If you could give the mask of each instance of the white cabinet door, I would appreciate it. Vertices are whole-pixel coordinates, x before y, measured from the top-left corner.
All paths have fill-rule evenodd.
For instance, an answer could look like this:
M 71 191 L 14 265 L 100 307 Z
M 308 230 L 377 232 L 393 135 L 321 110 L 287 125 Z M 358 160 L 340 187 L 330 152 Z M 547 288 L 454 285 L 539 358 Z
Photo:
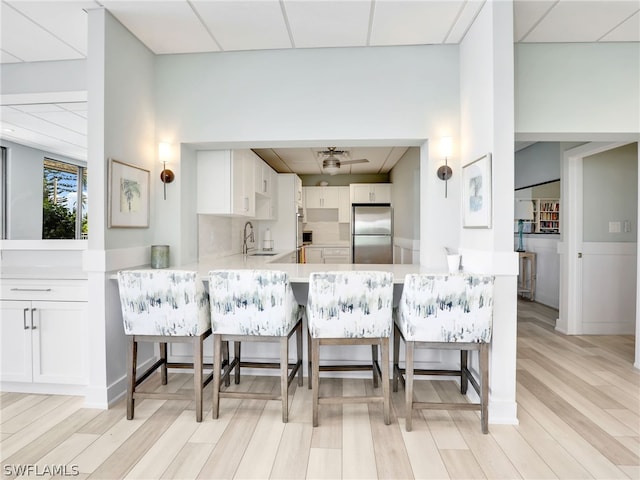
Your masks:
M 32 340 L 33 364 L 33 381 L 41 383 L 76 384 L 84 384 L 86 380 L 86 335 L 85 330 L 86 326 L 87 306 L 86 302 L 50 302 L 32 301 L 33 324 L 31 332 Z
M 304 187 L 305 195 L 305 208 L 333 208 L 335 209 L 339 207 L 339 199 L 337 187 Z
M 231 173 L 232 179 L 232 211 L 234 215 L 255 217 L 255 177 L 256 161 L 250 150 L 233 150 L 231 155 L 232 161 Z
M 322 208 L 322 187 L 303 187 L 304 197 L 304 204 L 305 208 Z
M 323 256 L 323 249 L 321 248 L 309 247 L 305 247 L 305 262 L 311 264 L 315 264 L 324 263 Z
M 336 187 L 338 190 L 339 203 L 339 207 L 338 221 L 341 223 L 349 223 L 351 215 L 350 189 L 348 186 L 347 186 L 342 187 Z
M 228 215 L 232 213 L 232 198 L 231 193 L 232 189 L 231 154 L 231 150 L 217 150 L 215 151 L 201 151 L 197 152 L 197 213 L 202 214 L 221 214 Z
M 339 208 L 340 203 L 339 202 L 339 187 L 320 187 L 322 190 L 322 208 L 331 208 L 335 209 Z
M 391 184 L 372 184 L 372 194 L 373 203 L 391 203 Z
M 391 203 L 391 184 L 351 184 L 351 203 Z
M 255 183 L 254 185 L 256 163 L 253 152 L 249 150 L 217 150 L 213 151 L 197 151 L 197 213 L 202 214 L 234 215 L 255 217 Z
M 294 180 L 296 206 L 302 208 L 304 204 L 302 181 L 299 177 L 296 176 Z
M 0 374 L 3 381 L 51 383 L 64 384 L 86 384 L 86 322 L 87 302 L 0 301 L 0 309 L 2 313 L 1 328 L 1 354 Z
M 0 310 L 1 314 L 0 323 L 0 379 L 3 381 L 32 382 L 32 353 L 31 330 L 31 301 L 0 301 Z
M 256 163 L 254 181 L 255 179 L 255 193 L 269 197 L 274 197 L 273 189 L 276 181 L 275 177 L 276 173 L 273 169 L 258 156 L 250 150 L 249 152 L 254 158 Z

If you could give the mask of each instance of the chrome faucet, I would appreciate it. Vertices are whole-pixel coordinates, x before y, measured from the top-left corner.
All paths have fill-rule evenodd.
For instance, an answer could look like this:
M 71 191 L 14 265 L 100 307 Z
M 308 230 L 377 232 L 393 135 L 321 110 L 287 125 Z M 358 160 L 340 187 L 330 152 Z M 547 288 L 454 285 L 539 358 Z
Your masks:
M 244 226 L 243 237 L 243 241 L 242 254 L 245 255 L 248 253 L 247 239 L 248 240 L 253 243 L 255 242 L 253 226 L 250 221 L 247 221 Z M 247 232 L 247 227 L 251 228 L 250 229 L 248 235 Z

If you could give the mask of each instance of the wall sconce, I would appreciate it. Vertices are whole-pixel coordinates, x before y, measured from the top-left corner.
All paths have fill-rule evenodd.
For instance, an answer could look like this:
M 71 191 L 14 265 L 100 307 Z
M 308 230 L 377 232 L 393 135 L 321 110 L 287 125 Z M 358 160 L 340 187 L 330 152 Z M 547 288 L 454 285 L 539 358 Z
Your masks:
M 447 181 L 451 178 L 452 174 L 452 169 L 448 165 L 448 156 L 451 156 L 452 148 L 452 137 L 442 137 L 440 143 L 441 154 L 445 157 L 445 164 L 439 167 L 437 171 L 437 175 L 440 179 L 445 181 L 445 198 L 447 198 Z
M 159 158 L 163 165 L 163 169 L 160 174 L 160 178 L 163 183 L 164 195 L 164 200 L 166 200 L 166 184 L 173 182 L 175 178 L 175 173 L 171 170 L 166 168 L 166 163 L 170 157 L 171 149 L 171 145 L 167 143 L 159 143 Z

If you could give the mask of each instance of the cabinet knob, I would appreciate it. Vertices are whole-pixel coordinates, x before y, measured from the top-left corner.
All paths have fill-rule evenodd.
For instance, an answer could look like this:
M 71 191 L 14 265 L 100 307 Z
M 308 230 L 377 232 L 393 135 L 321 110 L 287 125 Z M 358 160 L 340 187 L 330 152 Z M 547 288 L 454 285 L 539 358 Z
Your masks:
M 27 324 L 27 313 L 29 310 L 29 308 L 24 308 L 23 311 L 23 325 L 25 330 L 29 329 L 30 328 Z
M 34 325 L 34 313 L 36 310 L 36 308 L 31 308 L 31 329 L 34 330 L 38 328 Z

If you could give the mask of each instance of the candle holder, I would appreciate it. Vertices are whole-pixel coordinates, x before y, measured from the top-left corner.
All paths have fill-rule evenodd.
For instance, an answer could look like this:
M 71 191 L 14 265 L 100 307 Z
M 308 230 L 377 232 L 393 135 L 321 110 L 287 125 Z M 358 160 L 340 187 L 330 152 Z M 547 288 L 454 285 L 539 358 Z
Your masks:
M 151 260 L 150 264 L 151 268 L 156 269 L 168 268 L 170 255 L 169 250 L 169 245 L 151 245 Z

